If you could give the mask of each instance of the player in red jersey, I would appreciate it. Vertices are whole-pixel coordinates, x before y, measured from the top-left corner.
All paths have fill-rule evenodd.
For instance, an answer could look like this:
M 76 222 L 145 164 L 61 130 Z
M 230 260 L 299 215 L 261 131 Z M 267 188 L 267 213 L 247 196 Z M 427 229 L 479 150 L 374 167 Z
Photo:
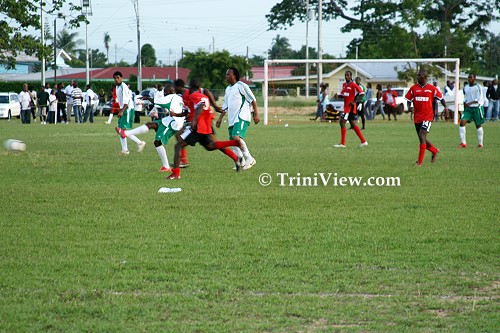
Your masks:
M 231 158 L 235 163 L 237 172 L 241 169 L 241 163 L 242 159 L 237 157 L 228 146 L 240 146 L 239 140 L 217 141 L 213 130 L 212 123 L 214 118 L 214 114 L 210 107 L 209 97 L 199 91 L 200 87 L 200 83 L 198 79 L 191 79 L 189 92 L 190 90 L 189 100 L 194 106 L 195 112 L 190 126 L 186 126 L 183 133 L 178 136 L 178 141 L 175 146 L 174 163 L 174 167 L 171 175 L 167 176 L 166 179 L 180 179 L 181 149 L 188 145 L 194 146 L 198 141 L 206 150 L 210 151 L 218 149 Z
M 175 89 L 177 94 L 183 98 L 184 105 L 189 109 L 189 112 L 186 121 L 188 125 L 191 122 L 195 114 L 194 105 L 190 100 L 190 89 L 185 89 L 185 82 L 181 79 L 177 79 L 174 83 Z M 202 87 L 197 90 L 201 93 L 206 95 L 210 101 L 210 103 L 215 109 L 219 113 L 223 112 L 220 106 L 217 105 L 215 98 L 211 91 Z M 183 168 L 187 167 L 189 164 L 187 156 L 187 151 L 185 147 L 181 151 L 181 158 L 180 167 Z
M 427 134 L 429 133 L 434 117 L 433 104 L 435 98 L 442 101 L 441 102 L 446 111 L 448 109 L 442 95 L 441 91 L 437 89 L 434 85 L 427 83 L 428 73 L 426 70 L 420 70 L 417 74 L 417 83 L 410 88 L 405 97 L 407 100 L 408 109 L 411 113 L 411 103 L 413 103 L 414 121 L 415 127 L 420 141 L 418 161 L 416 163 L 417 166 L 421 166 L 422 164 L 426 149 L 432 153 L 431 162 L 432 163 L 436 160 L 436 156 L 439 151 L 431 142 L 427 140 Z
M 361 142 L 360 147 L 363 147 L 368 145 L 367 141 L 364 138 L 359 128 L 356 123 L 357 117 L 356 107 L 356 103 L 360 103 L 364 96 L 364 92 L 352 79 L 352 72 L 346 70 L 345 74 L 345 78 L 346 82 L 344 83 L 343 88 L 340 94 L 335 94 L 335 97 L 343 96 L 344 100 L 344 109 L 340 116 L 341 138 L 341 143 L 334 146 L 337 148 L 346 148 L 345 142 L 346 134 L 347 130 L 345 126 L 346 122 L 349 121 L 352 128 L 355 131 Z

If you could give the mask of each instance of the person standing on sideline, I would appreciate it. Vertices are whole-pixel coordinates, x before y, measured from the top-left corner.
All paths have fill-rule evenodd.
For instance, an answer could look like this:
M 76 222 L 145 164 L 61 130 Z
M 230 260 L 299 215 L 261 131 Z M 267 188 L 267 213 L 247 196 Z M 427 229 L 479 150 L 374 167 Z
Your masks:
M 311 118 L 310 120 L 314 121 L 319 118 L 321 122 L 324 118 L 324 113 L 326 109 L 326 105 L 329 100 L 328 98 L 328 94 L 326 85 L 322 82 L 320 85 L 320 91 L 319 98 L 317 101 L 317 109 L 315 118 Z
M 28 84 L 27 83 L 23 84 L 23 89 L 24 90 L 19 93 L 19 97 L 21 108 L 21 118 L 22 124 L 30 124 L 31 120 L 31 106 L 32 100 L 31 95 L 28 89 Z
M 430 131 L 432 123 L 434 119 L 434 107 L 433 105 L 435 100 L 440 100 L 443 106 L 447 109 L 446 103 L 440 90 L 434 85 L 427 84 L 428 76 L 428 72 L 425 70 L 419 70 L 417 74 L 417 83 L 410 88 L 405 96 L 407 102 L 408 110 L 411 110 L 411 105 L 413 102 L 414 122 L 416 131 L 420 141 L 418 159 L 415 166 L 421 166 L 423 161 L 426 149 L 432 152 L 431 163 L 435 162 L 439 149 L 434 146 L 427 138 L 427 135 Z
M 344 109 L 340 116 L 341 138 L 341 142 L 333 147 L 340 148 L 346 148 L 345 141 L 346 143 L 346 134 L 347 130 L 345 126 L 346 122 L 348 121 L 358 137 L 361 142 L 360 147 L 364 147 L 368 145 L 359 128 L 356 123 L 357 118 L 356 103 L 360 102 L 364 95 L 363 91 L 352 79 L 352 71 L 345 71 L 345 82 L 342 90 L 340 94 L 336 94 L 334 97 L 343 96 L 344 100 Z
M 240 146 L 233 147 L 233 151 L 238 157 L 244 159 L 243 170 L 247 170 L 253 167 L 257 162 L 251 155 L 244 139 L 252 117 L 255 124 L 258 124 L 260 120 L 258 115 L 258 111 L 255 97 L 248 85 L 240 81 L 240 73 L 236 68 L 230 67 L 226 72 L 226 80 L 229 85 L 226 87 L 224 101 L 222 109 L 228 113 L 229 134 L 229 138 L 233 140 L 237 140 L 241 142 Z M 221 113 L 215 127 L 219 128 L 225 113 Z
M 372 88 L 371 83 L 367 83 L 366 87 L 366 91 L 365 93 L 366 99 L 365 110 L 366 116 L 368 120 L 373 120 L 373 114 L 371 108 L 373 91 Z
M 483 101 L 483 115 L 485 115 L 485 121 L 489 121 L 491 117 L 491 111 L 488 117 L 489 100 L 487 97 L 487 93 L 491 83 L 490 81 L 485 81 L 484 80 L 482 89 Z
M 85 96 L 86 101 L 86 105 L 83 122 L 84 123 L 88 122 L 86 121 L 89 120 L 91 124 L 92 123 L 94 122 L 93 102 L 95 97 L 95 93 L 93 91 L 90 86 L 90 84 L 89 84 L 87 85 L 86 86 L 86 98 Z
M 372 119 L 374 119 L 377 114 L 377 113 L 379 110 L 383 118 L 384 121 L 385 119 L 385 115 L 382 104 L 382 88 L 381 84 L 377 84 L 376 87 L 377 91 L 376 96 L 376 100 L 374 108 L 373 107 Z
M 49 103 L 48 120 L 49 124 L 54 123 L 55 123 L 56 119 L 57 109 L 58 106 L 56 94 L 57 94 L 57 89 L 55 86 L 54 89 L 53 88 L 49 97 Z
M 487 112 L 486 120 L 490 119 L 492 121 L 497 121 L 498 119 L 500 104 L 500 88 L 499 84 L 498 79 L 494 79 L 492 83 L 489 87 L 487 91 L 486 97 L 489 101 Z
M 454 82 L 452 82 L 449 80 L 447 80 L 446 85 L 444 88 L 444 96 L 453 96 L 454 94 Z
M 482 125 L 485 121 L 484 115 L 481 107 L 483 103 L 482 90 L 480 86 L 475 82 L 477 74 L 471 73 L 468 76 L 468 84 L 464 88 L 464 111 L 461 118 L 460 123 L 459 131 L 461 143 L 460 142 L 459 148 L 467 148 L 466 137 L 466 124 L 472 120 L 473 120 L 477 128 L 478 142 L 478 148 L 483 148 L 483 136 L 484 134 Z
M 38 102 L 37 95 L 38 97 L 37 90 L 36 92 L 32 85 L 29 85 L 28 88 L 31 98 L 31 104 L 30 102 L 31 110 L 31 114 L 33 118 L 34 122 L 36 122 L 37 112 Z
M 64 91 L 65 90 L 64 83 L 60 83 L 56 94 L 57 100 L 57 107 L 58 121 L 63 123 L 67 123 L 68 121 L 66 110 L 66 107 L 67 97 Z M 61 122 L 61 118 L 62 116 L 62 120 Z
M 388 119 L 390 122 L 391 112 L 394 116 L 394 120 L 397 121 L 396 114 L 396 97 L 398 96 L 397 92 L 396 92 L 391 89 L 393 87 L 389 84 L 388 83 L 386 91 L 382 94 L 382 98 L 386 108 L 386 112 L 388 116 Z
M 48 107 L 49 98 L 49 94 L 45 91 L 45 86 L 41 86 L 40 90 L 37 96 L 38 104 L 38 115 L 40 119 L 40 123 L 42 124 L 46 124 Z
M 131 129 L 133 125 L 134 117 L 134 111 L 133 107 L 132 94 L 130 90 L 124 82 L 123 84 L 122 73 L 119 71 L 115 71 L 113 75 L 114 80 L 116 85 L 116 100 L 119 105 L 120 109 L 118 113 L 118 125 L 116 129 L 119 133 L 123 130 Z M 129 134 L 124 138 L 120 136 L 120 142 L 122 147 L 121 154 L 124 155 L 128 155 L 129 154 L 127 141 L 126 138 L 131 138 L 130 139 L 137 144 L 138 148 L 137 147 L 138 152 L 143 152 L 146 142 L 139 140 L 134 134 Z
M 75 80 L 71 80 L 70 84 L 66 87 L 64 91 L 67 97 L 67 105 L 66 109 L 67 113 L 67 123 L 70 123 L 71 121 L 71 117 L 73 110 L 73 106 L 74 102 L 73 101 L 72 94 L 74 87 Z
M 355 78 L 355 83 L 362 89 L 365 94 L 363 96 L 361 100 L 357 105 L 357 113 L 361 118 L 362 122 L 362 126 L 361 130 L 364 130 L 366 121 L 365 116 L 365 111 L 366 93 L 366 88 L 361 84 L 361 80 L 360 76 Z
M 75 118 L 75 123 L 82 123 L 82 110 L 83 94 L 82 90 L 78 87 L 78 82 L 75 81 L 73 84 L 73 89 L 71 94 L 73 101 L 73 111 Z

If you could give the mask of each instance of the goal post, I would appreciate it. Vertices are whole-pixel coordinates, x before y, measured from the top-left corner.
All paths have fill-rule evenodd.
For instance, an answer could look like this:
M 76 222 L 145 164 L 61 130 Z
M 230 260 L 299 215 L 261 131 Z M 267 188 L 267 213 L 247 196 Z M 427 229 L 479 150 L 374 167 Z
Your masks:
M 269 84 L 269 65 L 276 64 L 298 64 L 339 63 L 343 64 L 348 63 L 364 63 L 368 62 L 377 63 L 451 63 L 455 62 L 455 84 L 454 105 L 454 124 L 458 124 L 458 116 L 459 112 L 458 107 L 459 102 L 458 99 L 458 94 L 460 87 L 459 80 L 460 58 L 416 58 L 414 59 L 320 59 L 287 59 L 265 60 L 264 63 L 264 83 L 263 87 L 264 111 L 264 125 L 268 126 L 268 106 L 269 98 L 268 94 Z

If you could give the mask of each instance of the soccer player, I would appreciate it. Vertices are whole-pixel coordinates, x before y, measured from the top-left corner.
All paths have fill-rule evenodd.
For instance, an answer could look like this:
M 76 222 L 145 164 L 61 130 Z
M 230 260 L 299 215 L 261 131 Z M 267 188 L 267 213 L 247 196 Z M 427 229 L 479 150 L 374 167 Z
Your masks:
M 155 147 L 162 163 L 162 167 L 158 170 L 161 172 L 171 172 L 166 151 L 163 145 L 166 145 L 171 137 L 173 136 L 183 127 L 185 118 L 188 112 L 184 112 L 184 105 L 181 97 L 176 94 L 172 84 L 166 84 L 162 92 L 163 96 L 162 97 L 158 96 L 155 100 L 158 105 L 168 112 L 167 116 L 157 120 L 150 122 L 131 130 L 125 130 L 116 128 L 117 133 L 123 138 L 133 135 L 145 134 L 151 129 L 155 130 L 156 134 L 154 144 Z
M 485 121 L 482 107 L 483 103 L 483 96 L 481 87 L 475 82 L 477 74 L 471 73 L 468 76 L 468 85 L 464 87 L 464 104 L 465 108 L 460 121 L 459 133 L 461 142 L 459 148 L 467 148 L 466 137 L 466 129 L 465 125 L 473 119 L 477 129 L 478 141 L 478 148 L 483 148 L 483 130 L 482 125 Z
M 248 85 L 240 81 L 240 75 L 238 70 L 231 66 L 226 73 L 226 81 L 230 85 L 226 87 L 224 101 L 222 109 L 228 113 L 228 118 L 229 126 L 228 130 L 230 139 L 237 140 L 241 143 L 241 147 L 233 147 L 234 153 L 240 158 L 244 158 L 243 170 L 247 170 L 251 168 L 256 164 L 256 160 L 252 157 L 244 140 L 248 128 L 252 117 L 255 124 L 258 124 L 260 120 L 258 114 L 256 99 Z M 216 123 L 216 127 L 219 128 L 225 113 L 222 113 Z
M 436 86 L 427 83 L 428 73 L 426 70 L 420 70 L 417 74 L 417 83 L 412 86 L 408 91 L 406 95 L 408 110 L 411 110 L 411 102 L 414 106 L 414 122 L 418 137 L 420 142 L 418 159 L 415 166 L 421 166 L 422 164 L 426 149 L 432 152 L 431 163 L 435 162 L 437 154 L 440 151 L 431 142 L 427 140 L 427 135 L 430 131 L 431 126 L 434 119 L 434 110 L 433 105 L 435 99 L 441 100 L 442 105 L 447 109 L 446 103 L 440 90 L 436 88 Z
M 344 100 L 344 110 L 340 116 L 341 138 L 341 143 L 334 146 L 337 148 L 346 148 L 345 142 L 347 129 L 345 125 L 348 120 L 350 124 L 361 142 L 360 147 L 364 147 L 368 145 L 367 141 L 364 138 L 359 128 L 356 123 L 357 118 L 356 109 L 356 103 L 360 103 L 364 96 L 364 92 L 352 79 L 352 72 L 346 70 L 345 75 L 345 82 L 342 90 L 340 94 L 335 94 L 336 99 L 339 96 L 343 96 Z
M 131 129 L 134 119 L 134 111 L 133 107 L 132 94 L 128 87 L 123 81 L 121 72 L 117 71 L 112 74 L 116 85 L 116 89 L 117 101 L 119 105 L 120 110 L 118 114 L 118 128 L 124 130 Z M 146 144 L 146 142 L 139 140 L 135 135 L 131 134 L 125 137 L 126 138 L 120 137 L 121 147 L 122 145 L 121 155 L 129 155 L 127 140 L 126 140 L 127 137 L 137 144 L 138 148 L 138 152 L 142 152 Z
M 240 140 L 216 141 L 215 135 L 213 130 L 212 123 L 214 117 L 213 112 L 210 107 L 209 99 L 207 95 L 199 92 L 200 84 L 198 79 L 192 79 L 190 82 L 190 94 L 189 99 L 194 105 L 195 113 L 190 126 L 186 126 L 182 134 L 178 135 L 178 141 L 175 146 L 174 167 L 171 174 L 165 179 L 180 179 L 180 157 L 181 149 L 188 145 L 194 146 L 198 141 L 206 150 L 210 151 L 218 149 L 231 158 L 235 163 L 236 171 L 240 170 L 243 160 L 226 147 L 233 146 L 240 146 Z
M 366 92 L 366 88 L 361 84 L 361 80 L 360 76 L 355 78 L 355 83 L 362 89 L 365 94 L 363 96 L 361 100 L 357 105 L 357 113 L 361 118 L 362 123 L 362 127 L 361 130 L 364 130 L 366 121 L 365 116 L 365 105 L 364 105 L 367 99 Z

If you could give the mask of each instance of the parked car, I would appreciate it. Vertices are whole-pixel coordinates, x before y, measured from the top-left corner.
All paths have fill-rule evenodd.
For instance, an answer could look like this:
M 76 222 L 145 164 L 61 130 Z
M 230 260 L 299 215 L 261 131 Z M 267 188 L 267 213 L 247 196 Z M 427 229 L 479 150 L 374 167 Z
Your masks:
M 289 96 L 289 93 L 287 89 L 283 89 L 279 88 L 277 89 L 269 89 L 269 91 L 268 95 L 271 96 Z
M 20 118 L 20 103 L 18 94 L 14 92 L 0 92 L 0 118 L 5 118 L 9 119 L 13 117 Z
M 106 117 L 110 117 L 109 116 L 111 112 L 112 103 L 113 102 L 109 101 L 108 102 L 107 101 L 103 107 L 102 111 L 102 115 Z

